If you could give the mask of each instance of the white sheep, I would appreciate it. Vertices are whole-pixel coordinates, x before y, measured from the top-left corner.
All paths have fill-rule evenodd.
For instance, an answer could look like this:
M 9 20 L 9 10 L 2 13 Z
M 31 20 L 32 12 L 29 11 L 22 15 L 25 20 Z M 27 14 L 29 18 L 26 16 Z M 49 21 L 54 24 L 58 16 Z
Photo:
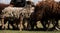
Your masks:
M 32 12 L 34 12 L 34 7 L 29 7 L 31 8 L 26 7 L 28 8 L 24 7 L 26 8 L 22 7 L 24 8 L 16 7 L 6 7 L 6 8 L 2 10 L 3 15 L 2 13 L 3 18 L 8 17 L 13 17 L 20 18 L 18 17 L 22 16 L 22 18 L 29 18 Z M 20 27 L 21 25 L 22 23 L 20 21 Z M 23 19 L 22 20 L 23 22 Z M 20 29 L 21 29 L 22 28 L 20 28 Z

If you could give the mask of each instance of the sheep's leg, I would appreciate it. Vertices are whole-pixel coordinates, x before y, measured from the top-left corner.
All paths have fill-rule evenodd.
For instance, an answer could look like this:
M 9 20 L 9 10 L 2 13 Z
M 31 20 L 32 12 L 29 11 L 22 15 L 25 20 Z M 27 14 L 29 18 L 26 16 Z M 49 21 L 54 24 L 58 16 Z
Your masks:
M 23 17 L 21 15 L 20 22 L 20 31 L 22 31 L 23 27 L 22 22 L 23 24 Z
M 4 18 L 2 18 L 2 29 L 4 29 Z

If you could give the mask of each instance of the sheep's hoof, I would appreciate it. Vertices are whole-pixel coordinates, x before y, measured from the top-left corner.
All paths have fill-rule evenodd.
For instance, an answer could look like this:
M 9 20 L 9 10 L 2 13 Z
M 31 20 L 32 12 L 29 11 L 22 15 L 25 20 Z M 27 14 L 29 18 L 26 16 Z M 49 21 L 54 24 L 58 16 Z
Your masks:
M 54 28 L 59 31 L 60 29 L 56 27 Z
M 19 30 L 22 31 L 22 29 Z

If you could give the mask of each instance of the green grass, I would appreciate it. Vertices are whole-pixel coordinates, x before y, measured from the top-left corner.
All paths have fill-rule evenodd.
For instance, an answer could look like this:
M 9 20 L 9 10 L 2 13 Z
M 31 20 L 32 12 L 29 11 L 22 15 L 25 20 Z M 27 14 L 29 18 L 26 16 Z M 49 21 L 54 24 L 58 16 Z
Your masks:
M 0 30 L 0 33 L 60 33 L 60 31 L 22 31 L 10 30 Z

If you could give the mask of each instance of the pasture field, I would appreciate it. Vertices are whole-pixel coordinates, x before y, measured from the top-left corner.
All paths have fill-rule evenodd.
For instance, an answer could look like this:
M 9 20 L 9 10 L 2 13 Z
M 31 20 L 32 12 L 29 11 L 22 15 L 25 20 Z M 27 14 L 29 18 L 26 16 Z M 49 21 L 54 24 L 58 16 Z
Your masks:
M 9 30 L 0 30 L 0 33 L 60 33 L 60 31 L 21 31 Z

